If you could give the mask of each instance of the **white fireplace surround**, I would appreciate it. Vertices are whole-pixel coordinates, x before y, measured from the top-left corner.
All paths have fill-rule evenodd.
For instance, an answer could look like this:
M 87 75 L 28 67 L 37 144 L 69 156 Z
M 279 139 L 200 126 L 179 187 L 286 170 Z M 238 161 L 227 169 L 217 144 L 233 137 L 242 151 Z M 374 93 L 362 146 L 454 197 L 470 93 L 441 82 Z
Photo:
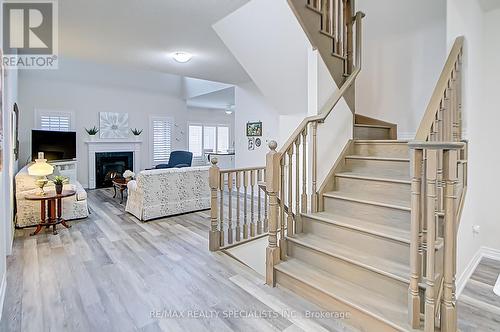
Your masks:
M 133 152 L 133 166 L 134 172 L 138 173 L 141 169 L 140 159 L 142 142 L 133 140 L 128 141 L 120 140 L 98 140 L 94 141 L 88 141 L 84 142 L 88 145 L 88 175 L 89 173 L 88 185 L 89 189 L 96 189 L 96 153 L 121 152 Z

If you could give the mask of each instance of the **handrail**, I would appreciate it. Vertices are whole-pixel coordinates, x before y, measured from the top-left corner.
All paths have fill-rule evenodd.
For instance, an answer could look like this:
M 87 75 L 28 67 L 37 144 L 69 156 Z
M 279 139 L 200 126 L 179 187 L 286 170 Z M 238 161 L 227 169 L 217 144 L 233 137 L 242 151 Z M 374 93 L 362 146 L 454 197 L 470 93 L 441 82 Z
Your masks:
M 445 64 L 442 72 L 438 80 L 435 88 L 417 131 L 415 138 L 418 141 L 426 141 L 437 112 L 440 108 L 440 104 L 444 94 L 448 86 L 448 82 L 462 51 L 464 43 L 464 37 L 461 36 L 456 38 L 456 39 Z
M 362 19 L 366 15 L 362 12 L 357 12 L 355 17 L 356 25 L 356 66 L 352 73 L 338 90 L 332 95 L 321 109 L 319 114 L 317 115 L 306 117 L 299 125 L 289 138 L 282 146 L 279 152 L 284 155 L 293 145 L 297 139 L 310 123 L 317 122 L 324 122 L 347 91 L 355 82 L 362 68 L 362 45 L 361 41 L 362 35 Z

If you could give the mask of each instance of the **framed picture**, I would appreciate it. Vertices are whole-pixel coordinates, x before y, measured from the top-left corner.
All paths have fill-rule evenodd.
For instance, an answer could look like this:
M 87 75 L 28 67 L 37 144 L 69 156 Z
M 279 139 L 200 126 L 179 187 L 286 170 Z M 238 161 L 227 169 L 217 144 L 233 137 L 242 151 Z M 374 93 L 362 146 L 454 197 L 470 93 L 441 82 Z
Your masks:
M 110 139 L 119 138 L 127 138 L 130 136 L 129 132 L 128 113 L 102 112 L 99 113 L 100 137 L 103 138 L 112 138 Z
M 249 122 L 247 123 L 246 132 L 247 136 L 253 137 L 254 136 L 262 136 L 262 122 Z
M 248 150 L 250 150 L 250 151 L 255 149 L 255 141 L 253 137 L 249 138 L 248 139 Z

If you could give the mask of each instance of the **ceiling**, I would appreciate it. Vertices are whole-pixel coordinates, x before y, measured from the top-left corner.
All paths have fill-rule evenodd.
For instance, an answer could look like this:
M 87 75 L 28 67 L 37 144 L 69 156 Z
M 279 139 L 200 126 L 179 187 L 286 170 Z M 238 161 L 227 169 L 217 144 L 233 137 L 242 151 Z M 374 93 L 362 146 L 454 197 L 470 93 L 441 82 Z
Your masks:
M 230 87 L 228 88 L 212 92 L 206 94 L 191 98 L 187 100 L 187 106 L 192 107 L 212 109 L 226 109 L 230 106 L 235 104 L 235 87 Z
M 60 56 L 75 59 L 107 64 L 124 65 L 139 69 L 158 71 L 233 84 L 249 81 L 249 77 L 212 28 L 213 24 L 250 0 L 84 0 L 59 0 L 59 48 Z M 174 61 L 169 55 L 176 51 L 191 52 L 194 56 L 190 63 L 180 64 Z
M 494 10 L 500 8 L 500 1 L 498 0 L 479 0 L 480 5 L 483 10 L 485 11 L 489 11 Z

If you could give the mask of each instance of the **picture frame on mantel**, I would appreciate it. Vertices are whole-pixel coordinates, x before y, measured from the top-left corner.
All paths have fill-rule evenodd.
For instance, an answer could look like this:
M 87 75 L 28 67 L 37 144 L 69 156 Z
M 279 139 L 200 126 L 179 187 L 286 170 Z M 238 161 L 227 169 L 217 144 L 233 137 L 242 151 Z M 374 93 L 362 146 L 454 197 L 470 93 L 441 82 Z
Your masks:
M 247 122 L 246 131 L 247 138 L 248 137 L 258 137 L 262 136 L 262 122 L 258 121 L 260 122 Z

